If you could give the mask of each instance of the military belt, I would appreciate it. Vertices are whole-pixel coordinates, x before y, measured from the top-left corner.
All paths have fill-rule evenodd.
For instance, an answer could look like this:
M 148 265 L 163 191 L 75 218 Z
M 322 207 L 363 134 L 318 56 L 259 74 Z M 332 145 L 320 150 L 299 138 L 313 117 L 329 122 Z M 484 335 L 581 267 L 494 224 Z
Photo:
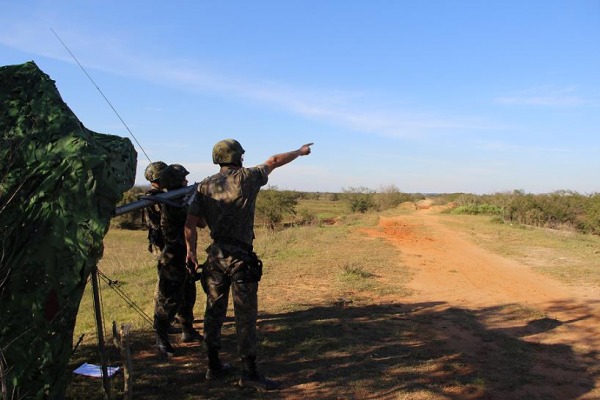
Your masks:
M 253 253 L 253 246 L 244 242 L 240 241 L 240 240 L 227 237 L 216 237 L 212 239 L 215 241 L 213 242 L 232 245 L 237 247 L 249 253 Z

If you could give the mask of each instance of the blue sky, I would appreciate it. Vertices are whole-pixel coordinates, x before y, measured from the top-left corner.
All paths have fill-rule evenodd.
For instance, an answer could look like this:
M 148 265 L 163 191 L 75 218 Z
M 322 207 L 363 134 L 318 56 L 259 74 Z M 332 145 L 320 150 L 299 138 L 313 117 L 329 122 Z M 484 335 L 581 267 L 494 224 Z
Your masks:
M 212 145 L 222 138 L 236 138 L 244 145 L 246 166 L 259 164 L 273 154 L 295 149 L 306 142 L 315 142 L 312 154 L 273 172 L 269 183 L 281 189 L 332 191 L 361 187 L 379 190 L 392 185 L 404 192 L 453 192 L 492 193 L 519 189 L 538 194 L 564 189 L 587 193 L 600 192 L 600 0 L 555 0 L 425 1 L 378 0 L 134 1 L 33 1 L 0 0 L 0 66 L 33 61 L 54 80 L 63 98 L 88 129 L 132 138 L 105 101 L 54 35 L 52 28 L 79 60 L 133 132 L 152 161 L 184 164 L 191 172 L 190 181 L 199 181 L 217 170 L 211 162 Z M 144 184 L 142 173 L 149 161 L 138 148 L 138 184 Z

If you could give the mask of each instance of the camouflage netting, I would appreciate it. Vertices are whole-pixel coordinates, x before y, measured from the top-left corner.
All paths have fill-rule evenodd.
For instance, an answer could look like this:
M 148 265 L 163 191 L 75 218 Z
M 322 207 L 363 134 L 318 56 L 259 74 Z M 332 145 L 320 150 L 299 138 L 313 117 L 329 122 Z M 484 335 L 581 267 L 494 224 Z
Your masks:
M 133 186 L 137 155 L 130 141 L 125 138 L 93 132 L 85 128 L 61 98 L 53 81 L 32 62 L 20 65 L 0 67 L 0 357 L 2 389 L 1 398 L 63 398 L 69 376 L 66 369 L 72 350 L 73 331 L 80 302 L 89 274 L 102 255 L 104 237 L 107 232 L 112 213 L 123 192 Z

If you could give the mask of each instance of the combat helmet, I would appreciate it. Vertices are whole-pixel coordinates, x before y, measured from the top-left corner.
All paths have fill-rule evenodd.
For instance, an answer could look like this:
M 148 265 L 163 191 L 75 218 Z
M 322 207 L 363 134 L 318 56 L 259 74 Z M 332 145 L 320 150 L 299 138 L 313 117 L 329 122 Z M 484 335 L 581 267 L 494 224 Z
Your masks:
M 189 173 L 182 165 L 178 164 L 171 164 L 165 168 L 160 172 L 160 176 L 159 180 L 160 186 L 166 189 L 173 189 L 177 188 L 182 187 L 182 183 L 185 178 Z
M 158 162 L 153 162 L 151 163 L 146 167 L 144 175 L 146 180 L 153 183 L 158 181 L 160 178 L 160 173 L 163 169 L 167 167 L 167 164 L 161 161 L 156 161 Z
M 172 168 L 180 174 L 182 179 L 184 179 L 189 173 L 189 171 L 184 167 L 180 164 L 170 164 L 172 165 L 168 166 Z
M 226 139 L 218 142 L 214 145 L 213 150 L 213 164 L 236 164 L 241 165 L 242 161 L 242 156 L 245 152 L 240 143 L 233 139 Z

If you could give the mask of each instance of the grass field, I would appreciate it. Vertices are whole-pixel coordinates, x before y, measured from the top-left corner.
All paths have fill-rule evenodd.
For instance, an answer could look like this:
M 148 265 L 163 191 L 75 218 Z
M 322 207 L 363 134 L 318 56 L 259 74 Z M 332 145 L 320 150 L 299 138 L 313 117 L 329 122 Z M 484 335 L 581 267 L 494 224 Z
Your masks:
M 104 319 L 108 329 L 112 321 L 133 324 L 132 347 L 134 354 L 135 398 L 154 399 L 195 399 L 304 398 L 308 392 L 313 399 L 378 398 L 437 399 L 453 392 L 462 394 L 451 398 L 484 398 L 491 379 L 503 380 L 502 384 L 519 386 L 538 379 L 512 369 L 498 378 L 492 374 L 484 377 L 472 371 L 462 356 L 448 351 L 430 322 L 437 320 L 457 321 L 475 337 L 490 335 L 469 311 L 457 310 L 443 315 L 428 311 L 433 304 L 404 304 L 394 300 L 410 295 L 405 286 L 412 276 L 400 260 L 398 249 L 382 239 L 367 237 L 359 232 L 362 227 L 376 228 L 380 216 L 413 211 L 389 210 L 384 213 L 348 214 L 340 202 L 302 200 L 299 205 L 319 216 L 320 223 L 304 226 L 293 226 L 274 232 L 258 227 L 255 249 L 264 262 L 265 268 L 259 291 L 259 339 L 264 371 L 294 384 L 282 394 L 249 393 L 236 388 L 233 382 L 212 386 L 201 378 L 207 360 L 200 345 L 178 347 L 184 355 L 175 361 L 161 359 L 155 355 L 151 323 L 154 287 L 156 283 L 156 262 L 148 251 L 145 231 L 111 230 L 105 239 L 105 254 L 98 268 L 112 283 L 101 282 L 101 290 Z M 494 223 L 487 217 L 443 215 L 442 221 L 468 234 L 479 244 L 504 256 L 521 260 L 564 281 L 576 284 L 600 285 L 600 269 L 597 263 L 600 238 L 569 233 L 526 228 Z M 78 314 L 75 338 L 84 337 L 68 368 L 72 369 L 84 362 L 98 363 L 96 332 L 89 284 Z M 535 352 L 533 347 L 507 336 L 495 334 L 494 339 L 503 349 L 489 369 L 528 365 L 526 358 L 515 364 L 512 359 Z M 102 399 L 101 382 L 74 376 L 68 391 L 68 399 Z M 229 317 L 223 329 L 224 361 L 236 364 L 234 321 Z M 203 316 L 204 294 L 199 290 L 195 311 L 198 327 Z M 115 397 L 121 395 L 122 375 L 112 380 Z M 206 232 L 200 230 L 199 251 L 209 243 Z M 110 349 L 112 365 L 121 364 L 117 353 Z M 133 310 L 128 301 L 133 302 L 141 311 Z M 311 382 L 320 382 L 312 391 Z
M 297 210 L 300 214 L 304 210 L 311 212 L 316 215 L 319 219 L 323 220 L 335 218 L 340 216 L 346 214 L 347 210 L 350 207 L 344 203 L 340 201 L 312 200 L 308 200 L 304 199 L 300 200 L 298 205 Z

